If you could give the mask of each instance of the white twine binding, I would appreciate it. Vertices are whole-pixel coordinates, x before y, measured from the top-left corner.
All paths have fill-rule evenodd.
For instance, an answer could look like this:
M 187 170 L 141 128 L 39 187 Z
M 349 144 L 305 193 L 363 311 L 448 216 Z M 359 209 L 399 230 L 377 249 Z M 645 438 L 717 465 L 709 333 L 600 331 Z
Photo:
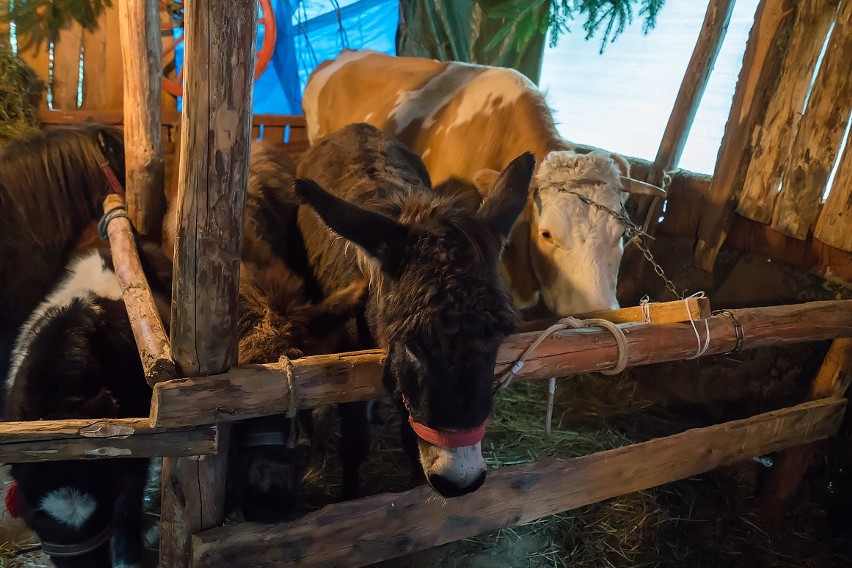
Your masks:
M 287 449 L 294 449 L 296 446 L 296 434 L 297 430 L 296 419 L 298 409 L 297 404 L 293 365 L 290 359 L 283 355 L 278 362 L 284 365 L 284 371 L 287 382 L 289 399 L 288 409 L 286 415 L 290 422 L 290 429 L 287 444 Z
M 689 306 L 688 300 L 691 298 L 704 298 L 705 294 L 702 290 L 683 299 L 691 325 L 695 334 L 697 345 L 696 353 L 687 359 L 695 359 L 700 357 L 706 353 L 709 348 L 710 340 L 709 320 L 704 317 L 705 329 L 705 338 L 703 343 L 699 332 Z
M 527 348 L 513 365 L 496 382 L 494 392 L 504 389 L 510 385 L 514 377 L 525 366 L 525 361 L 536 348 L 548 337 L 557 331 L 569 328 L 573 329 L 585 327 L 600 327 L 609 331 L 615 338 L 618 348 L 618 356 L 615 366 L 610 369 L 598 371 L 606 375 L 615 375 L 624 371 L 628 362 L 628 344 L 623 330 L 613 323 L 604 319 L 594 318 L 582 320 L 572 317 L 567 317 L 561 319 L 553 325 L 542 331 L 539 335 Z M 547 411 L 546 416 L 546 431 L 549 436 L 551 432 L 551 425 L 556 386 L 555 376 L 549 380 Z
M 648 295 L 645 295 L 640 301 L 640 306 L 642 310 L 642 321 L 645 323 L 651 323 L 650 306 L 650 299 Z

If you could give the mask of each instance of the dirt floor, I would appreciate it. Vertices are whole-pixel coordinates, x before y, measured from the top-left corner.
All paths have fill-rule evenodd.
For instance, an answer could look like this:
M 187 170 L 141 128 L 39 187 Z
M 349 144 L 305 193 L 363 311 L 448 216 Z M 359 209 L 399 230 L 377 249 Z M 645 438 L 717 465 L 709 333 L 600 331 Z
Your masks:
M 767 520 L 756 513 L 753 499 L 772 456 L 582 508 L 520 526 L 380 563 L 380 568 L 470 567 L 481 568 L 542 566 L 799 567 L 829 568 L 852 566 L 852 470 L 840 470 L 838 458 L 852 457 L 851 434 L 827 446 L 829 459 L 816 463 L 792 510 L 779 519 Z M 520 383 L 499 394 L 496 409 L 484 446 L 490 467 L 556 456 L 570 457 L 749 415 L 801 401 L 829 343 L 825 342 L 774 349 L 761 349 L 731 355 L 631 369 L 620 377 L 585 375 L 559 379 L 552 436 L 544 434 L 545 383 Z M 676 241 L 658 245 L 655 252 L 673 280 L 690 293 L 705 290 L 714 309 L 852 297 L 852 291 L 754 256 L 723 251 L 712 276 L 694 269 L 686 259 L 690 243 Z M 398 444 L 396 419 L 388 412 L 389 420 L 374 426 L 372 452 L 364 468 L 365 494 L 405 490 L 410 486 L 407 459 Z M 40 553 L 18 554 L 39 542 L 3 510 L 0 514 L 0 567 L 51 565 Z M 332 448 L 325 456 L 316 456 L 305 482 L 305 512 L 334 500 L 340 476 L 338 461 Z M 153 525 L 156 520 L 158 497 L 155 475 L 146 498 Z M 669 300 L 661 283 L 648 283 L 652 300 Z M 0 468 L 0 483 L 5 490 L 8 468 Z M 153 567 L 156 533 L 149 534 Z

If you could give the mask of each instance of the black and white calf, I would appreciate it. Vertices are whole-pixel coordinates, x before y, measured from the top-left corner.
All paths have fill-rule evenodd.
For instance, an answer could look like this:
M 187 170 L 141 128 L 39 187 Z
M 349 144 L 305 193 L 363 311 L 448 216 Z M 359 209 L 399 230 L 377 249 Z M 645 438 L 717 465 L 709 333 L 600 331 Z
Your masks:
M 92 251 L 71 262 L 65 277 L 27 319 L 17 339 L 7 380 L 4 419 L 13 421 L 88 418 L 114 418 L 147 416 L 152 392 L 146 382 L 118 282 L 107 251 Z M 44 550 L 58 567 L 138 566 L 143 553 L 141 532 L 143 496 L 148 467 L 148 459 L 121 459 L 14 464 L 11 471 L 17 487 L 19 509 L 26 523 L 42 539 Z M 156 246 L 143 245 L 139 253 L 165 321 L 169 314 L 165 291 L 169 289 L 171 266 Z

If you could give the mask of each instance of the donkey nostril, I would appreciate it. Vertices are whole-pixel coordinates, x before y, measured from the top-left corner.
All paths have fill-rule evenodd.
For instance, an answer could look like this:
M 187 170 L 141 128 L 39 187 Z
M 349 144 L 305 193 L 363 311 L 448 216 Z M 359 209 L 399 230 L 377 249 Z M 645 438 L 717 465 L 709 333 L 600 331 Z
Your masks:
M 442 475 L 436 474 L 430 474 L 428 477 L 429 484 L 442 496 L 446 498 L 458 497 L 475 491 L 483 485 L 486 477 L 486 471 L 482 471 L 471 484 L 462 486 Z

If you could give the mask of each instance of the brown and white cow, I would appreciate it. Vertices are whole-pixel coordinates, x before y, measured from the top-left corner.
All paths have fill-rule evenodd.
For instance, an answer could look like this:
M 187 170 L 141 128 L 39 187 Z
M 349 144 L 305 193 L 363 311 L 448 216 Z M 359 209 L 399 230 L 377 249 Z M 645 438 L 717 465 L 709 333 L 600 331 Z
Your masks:
M 303 109 L 311 142 L 350 123 L 367 122 L 396 136 L 421 156 L 435 185 L 454 177 L 472 183 L 481 191 L 487 191 L 496 174 L 526 150 L 535 153 L 539 166 L 526 209 L 514 228 L 504 254 L 501 274 L 508 284 L 519 309 L 535 307 L 541 298 L 548 309 L 561 316 L 618 307 L 615 293 L 624 229 L 611 215 L 580 200 L 578 194 L 615 211 L 621 211 L 625 190 L 647 193 L 656 189 L 628 178 L 629 165 L 622 157 L 599 150 L 586 155 L 573 152 L 574 146 L 560 137 L 545 99 L 534 84 L 516 70 L 410 57 L 397 57 L 365 50 L 344 52 L 336 59 L 323 62 L 311 75 L 304 94 Z

